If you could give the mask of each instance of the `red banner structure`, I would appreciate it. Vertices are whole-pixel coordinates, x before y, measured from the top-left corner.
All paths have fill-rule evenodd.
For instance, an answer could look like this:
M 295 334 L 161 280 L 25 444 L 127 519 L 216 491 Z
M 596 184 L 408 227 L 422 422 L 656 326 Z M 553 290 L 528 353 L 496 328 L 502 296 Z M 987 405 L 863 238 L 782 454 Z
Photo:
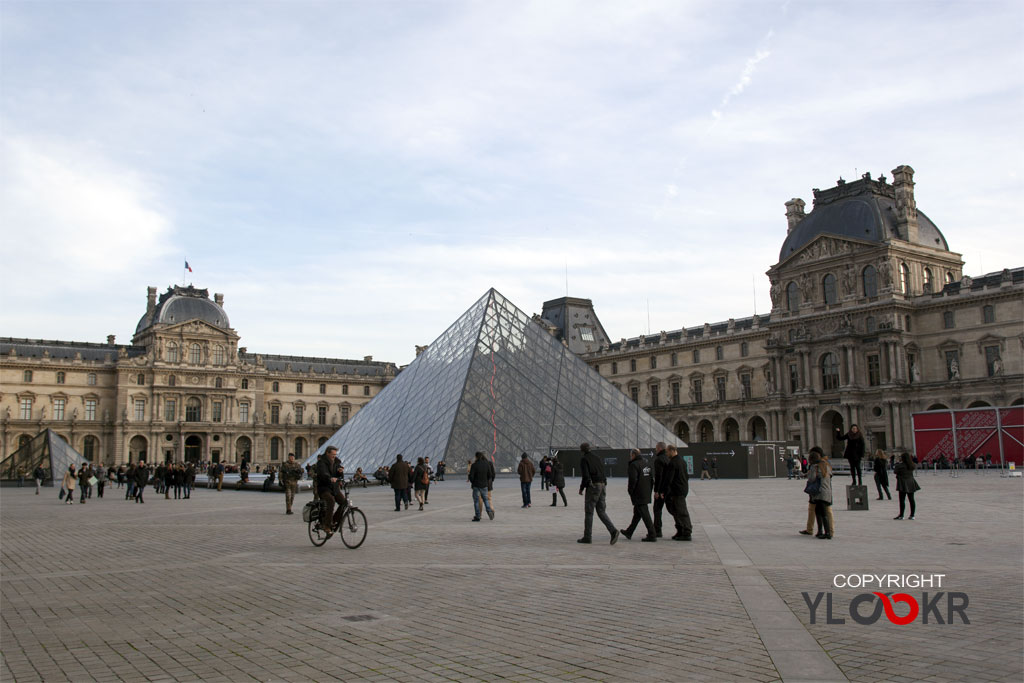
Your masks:
M 1024 406 L 1007 407 L 989 407 L 958 410 L 938 410 L 912 414 L 915 450 L 919 463 L 930 463 L 943 457 L 948 461 L 954 458 L 963 459 L 972 456 L 990 456 L 994 463 L 1014 463 L 1024 466 Z

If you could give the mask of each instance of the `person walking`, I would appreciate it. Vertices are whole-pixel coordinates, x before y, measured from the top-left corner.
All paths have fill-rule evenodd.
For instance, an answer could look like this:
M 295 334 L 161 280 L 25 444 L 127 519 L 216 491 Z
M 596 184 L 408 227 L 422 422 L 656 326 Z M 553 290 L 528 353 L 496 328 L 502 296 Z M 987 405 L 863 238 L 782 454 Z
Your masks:
M 531 494 L 530 490 L 533 477 L 535 473 L 535 468 L 527 453 L 521 453 L 521 460 L 517 469 L 521 485 L 521 492 L 523 503 L 521 508 L 526 508 L 531 507 Z
M 135 475 L 136 464 L 129 463 L 125 471 L 126 487 L 126 491 L 125 500 L 134 499 Z
M 280 475 L 281 481 L 285 491 L 286 514 L 293 514 L 292 509 L 294 498 L 298 490 L 298 482 L 302 478 L 303 470 L 301 466 L 296 462 L 294 453 L 289 453 L 287 461 L 282 466 Z
M 805 489 L 815 507 L 815 516 L 818 527 L 817 539 L 831 539 L 833 535 L 826 510 L 826 506 L 832 506 L 831 466 L 822 456 L 822 450 L 818 447 L 813 447 L 810 452 L 810 462 Z
M 789 452 L 785 458 L 785 462 L 787 470 L 787 480 L 792 480 L 794 476 L 794 471 L 796 466 L 796 462 L 794 456 Z
M 104 488 L 107 481 L 107 473 L 101 463 L 96 469 L 94 475 L 97 480 L 96 488 L 97 490 L 97 498 L 103 498 Z
M 429 457 L 424 457 L 424 465 L 427 475 L 423 495 L 423 504 L 429 504 L 429 489 L 433 472 L 430 464 Z
M 157 477 L 161 484 L 165 495 L 165 499 L 170 499 L 170 496 L 173 485 L 174 475 L 174 465 L 171 463 L 167 463 L 164 467 L 163 473 L 161 477 L 158 469 Z
M 429 481 L 429 471 L 427 468 L 425 459 L 422 457 L 417 458 L 417 464 L 413 472 L 413 482 L 416 501 L 418 502 L 420 512 L 424 509 L 426 491 Z
M 408 508 L 410 500 L 408 491 L 411 481 L 412 473 L 408 464 L 403 459 L 402 454 L 397 454 L 396 461 L 389 471 L 389 482 L 394 490 L 395 502 L 395 511 L 400 511 L 403 501 L 406 509 Z
M 144 504 L 144 500 L 143 496 L 145 487 L 149 479 L 149 471 L 144 462 L 140 462 L 136 467 L 134 473 L 134 498 L 137 503 Z
M 858 486 L 863 485 L 862 479 L 861 462 L 865 454 L 865 441 L 862 434 L 859 429 L 858 425 L 852 424 L 848 433 L 844 434 L 838 426 L 835 431 L 837 440 L 843 441 L 847 442 L 844 454 L 849 463 L 852 481 L 852 484 Z
M 873 462 L 874 479 L 878 494 L 877 500 L 883 500 L 883 489 L 887 499 L 891 500 L 891 496 L 889 492 L 889 483 L 887 471 L 888 461 L 883 450 L 877 449 L 874 455 Z
M 328 523 L 327 535 L 328 539 L 337 529 L 343 516 L 347 501 L 340 489 L 339 480 L 339 463 L 336 457 L 337 448 L 329 445 L 317 460 L 317 486 L 319 490 L 319 498 L 325 506 L 324 519 Z
M 668 445 L 666 451 L 669 462 L 663 474 L 662 483 L 662 493 L 665 499 L 665 507 L 673 517 L 676 533 L 671 540 L 684 541 L 692 541 L 692 525 L 688 512 L 686 501 L 688 493 L 688 479 L 689 475 L 686 464 L 678 454 L 678 449 L 672 445 Z
M 567 507 L 567 499 L 564 490 L 565 486 L 564 469 L 562 462 L 558 459 L 557 454 L 550 459 L 551 475 L 551 485 L 555 487 L 556 491 L 552 493 L 552 502 L 551 506 L 557 506 L 557 501 L 559 494 L 563 501 L 563 505 Z
M 718 480 L 718 465 L 717 456 L 712 456 L 711 463 L 711 471 L 712 479 Z
M 468 468 L 468 473 L 467 477 L 472 489 L 474 512 L 473 522 L 479 522 L 481 518 L 481 507 L 485 508 L 489 519 L 494 520 L 494 512 L 489 497 L 489 488 L 494 477 L 492 464 L 486 459 L 483 453 L 478 451 Z
M 193 463 L 189 462 L 186 467 L 184 475 L 184 499 L 189 499 L 194 486 L 196 475 L 196 470 Z
M 908 452 L 903 452 L 896 461 L 894 471 L 897 481 L 896 488 L 898 493 L 900 509 L 895 521 L 904 519 L 906 499 L 910 500 L 910 512 L 909 519 L 914 521 L 916 512 L 915 493 L 921 488 L 914 476 L 915 465 Z
M 617 541 L 620 533 L 606 513 L 606 489 L 607 481 L 602 463 L 598 457 L 591 452 L 589 443 L 583 442 L 580 447 L 581 453 L 581 471 L 582 479 L 578 495 L 585 495 L 585 520 L 584 535 L 576 542 L 588 544 L 592 542 L 592 534 L 593 518 L 595 511 L 608 530 L 611 536 L 610 544 L 614 545 Z
M 80 492 L 80 504 L 86 504 L 87 492 L 89 485 L 88 481 L 92 474 L 91 466 L 87 463 L 79 469 L 78 481 Z
M 36 495 L 39 495 L 42 483 L 45 479 L 45 471 L 41 465 L 40 465 L 35 468 L 33 473 L 33 477 L 35 481 L 36 485 Z
M 702 461 L 701 468 L 701 475 L 700 479 L 702 480 L 706 479 L 711 480 L 710 469 L 710 464 L 708 458 L 704 457 Z
M 217 480 L 217 490 L 220 491 L 222 490 L 223 483 L 225 471 L 224 463 L 218 462 L 215 469 Z
M 436 481 L 443 482 L 446 469 L 446 462 L 443 460 L 438 463 L 436 473 Z
M 654 477 L 654 489 L 653 520 L 656 537 L 662 537 L 662 514 L 665 503 L 665 499 L 661 492 L 663 474 L 669 461 L 666 451 L 666 446 L 664 442 L 658 442 L 655 447 L 655 452 L 653 465 Z
M 77 476 L 74 464 L 71 464 L 68 470 L 65 474 L 62 483 L 62 490 L 66 492 L 66 504 L 74 504 L 74 493 L 77 481 Z
M 629 540 L 642 519 L 648 534 L 640 540 L 644 542 L 656 542 L 657 538 L 655 532 L 649 509 L 653 486 L 653 467 L 641 457 L 639 450 L 633 449 L 630 453 L 627 488 L 633 507 L 633 516 L 630 524 L 627 529 L 620 530 L 622 535 Z

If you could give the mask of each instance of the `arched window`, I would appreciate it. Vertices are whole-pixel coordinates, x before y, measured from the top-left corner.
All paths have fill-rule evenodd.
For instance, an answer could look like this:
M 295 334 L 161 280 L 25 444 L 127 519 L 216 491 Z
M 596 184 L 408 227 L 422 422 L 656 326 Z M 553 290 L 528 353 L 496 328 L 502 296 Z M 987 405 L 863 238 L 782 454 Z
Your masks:
M 187 400 L 186 405 L 186 412 L 185 416 L 186 422 L 197 422 L 201 420 L 201 402 L 199 398 L 193 397 Z
M 826 391 L 830 391 L 838 389 L 839 385 L 839 366 L 837 358 L 834 353 L 829 352 L 824 355 L 821 360 L 822 388 Z
M 800 300 L 799 292 L 797 284 L 795 282 L 791 282 L 786 286 L 787 305 L 787 309 L 792 312 L 797 312 L 799 308 Z
M 65 384 L 66 376 L 65 372 L 61 371 L 56 372 L 56 384 Z
M 826 305 L 833 305 L 837 303 L 837 285 L 836 277 L 830 273 L 825 275 L 823 282 L 823 297 Z
M 931 292 L 933 287 L 933 277 L 930 268 L 925 267 L 923 270 L 923 291 L 926 293 Z
M 241 380 L 241 389 L 248 389 L 249 387 L 249 381 L 246 377 Z
M 27 383 L 31 383 L 33 379 L 33 374 L 32 370 L 25 370 L 23 373 L 23 381 Z
M 169 342 L 167 348 L 167 362 L 171 363 L 175 363 L 179 362 L 179 352 L 178 345 L 174 342 Z
M 221 377 L 217 377 L 216 379 L 215 377 L 215 388 L 222 388 L 223 386 L 223 380 Z
M 900 287 L 901 294 L 909 294 L 909 282 L 910 276 L 909 269 L 906 263 L 901 263 L 899 267 Z
M 945 280 L 946 284 L 949 284 L 954 282 L 954 277 L 952 272 L 951 271 L 947 271 L 945 275 Z
M 864 296 L 870 298 L 878 297 L 878 290 L 877 271 L 874 266 L 869 265 L 862 270 L 862 279 Z
M 139 386 L 145 385 L 145 375 L 141 373 L 137 375 L 136 380 L 137 385 L 141 385 Z
M 215 345 L 213 351 L 213 365 L 223 365 L 225 362 L 225 353 L 223 347 L 219 345 Z
M 714 440 L 714 431 L 713 426 L 709 420 L 703 420 L 699 426 L 699 433 L 700 441 L 706 443 Z
M 190 345 L 189 354 L 189 362 L 192 364 L 199 364 L 201 361 L 201 349 L 199 343 L 194 343 Z

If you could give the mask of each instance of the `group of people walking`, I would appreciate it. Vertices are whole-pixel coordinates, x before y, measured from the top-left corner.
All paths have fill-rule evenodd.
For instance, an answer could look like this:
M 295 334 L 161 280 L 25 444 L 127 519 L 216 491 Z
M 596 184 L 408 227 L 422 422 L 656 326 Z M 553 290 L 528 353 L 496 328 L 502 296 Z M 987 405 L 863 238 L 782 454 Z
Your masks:
M 832 539 L 835 532 L 834 515 L 832 511 L 833 497 L 832 477 L 833 471 L 828 458 L 820 446 L 810 448 L 806 473 L 807 482 L 804 491 L 809 497 L 807 527 L 799 531 L 803 535 L 814 535 L 820 539 Z M 905 451 L 892 459 L 892 467 L 896 480 L 896 488 L 899 500 L 899 513 L 894 520 L 904 520 L 906 513 L 906 505 L 909 500 L 910 511 L 909 519 L 914 521 L 916 512 L 915 492 L 921 489 L 913 474 L 917 466 L 910 454 Z M 861 463 L 865 454 L 865 438 L 855 423 L 846 434 L 836 429 L 836 439 L 847 443 L 843 456 L 849 461 L 852 486 L 863 486 Z M 877 449 L 872 459 L 872 465 L 878 500 L 891 499 L 888 474 L 890 462 L 883 450 Z M 816 523 L 817 533 L 813 532 Z
M 95 487 L 96 498 L 103 498 L 106 485 L 126 488 L 125 500 L 132 500 L 137 503 L 145 503 L 143 494 L 146 486 L 152 483 L 157 494 L 163 493 L 168 500 L 173 492 L 175 499 L 189 499 L 194 485 L 196 468 L 190 463 L 167 463 L 154 466 L 141 462 L 106 468 L 101 465 L 83 464 L 78 468 L 72 463 L 61 480 L 60 499 L 67 504 L 73 504 L 76 489 L 80 497 L 79 502 L 84 503 L 91 498 Z M 37 495 L 45 473 L 41 467 L 36 467 Z

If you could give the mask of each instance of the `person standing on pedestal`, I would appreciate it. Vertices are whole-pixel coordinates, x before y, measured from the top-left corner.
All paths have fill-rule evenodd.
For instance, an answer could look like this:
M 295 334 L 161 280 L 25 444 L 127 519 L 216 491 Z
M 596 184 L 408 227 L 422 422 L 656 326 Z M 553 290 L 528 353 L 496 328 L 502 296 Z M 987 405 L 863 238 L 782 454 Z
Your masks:
M 852 424 L 848 433 L 844 435 L 840 428 L 836 428 L 836 439 L 847 442 L 844 454 L 844 457 L 848 460 L 851 472 L 852 484 L 858 486 L 863 485 L 862 479 L 861 462 L 865 453 L 865 441 L 863 435 L 860 431 L 858 425 Z

